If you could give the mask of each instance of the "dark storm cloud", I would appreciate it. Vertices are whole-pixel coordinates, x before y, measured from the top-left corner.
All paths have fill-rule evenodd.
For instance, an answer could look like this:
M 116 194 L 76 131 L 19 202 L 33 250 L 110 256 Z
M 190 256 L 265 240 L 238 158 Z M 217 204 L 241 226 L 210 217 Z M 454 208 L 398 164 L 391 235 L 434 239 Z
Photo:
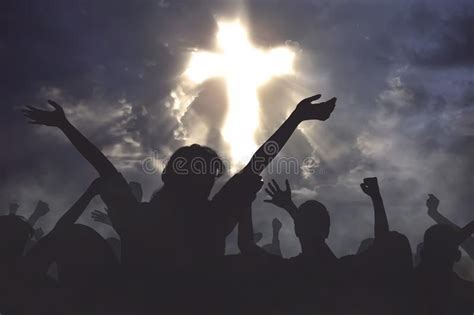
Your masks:
M 474 9 L 471 1 L 245 1 L 50 1 L 4 1 L 0 19 L 6 26 L 0 41 L 1 56 L 7 79 L 3 86 L 2 142 L 8 144 L 8 153 L 2 155 L 1 202 L 5 207 L 12 198 L 29 207 L 39 198 L 50 200 L 58 216 L 96 175 L 58 132 L 27 126 L 17 109 L 26 104 L 43 104 L 45 98 L 50 97 L 62 102 L 75 123 L 108 154 L 129 179 L 142 181 L 147 196 L 160 185 L 159 175 L 144 175 L 140 162 L 154 150 L 164 157 L 184 143 L 173 136 L 179 124 L 166 106 L 170 93 L 177 85 L 191 49 L 214 50 L 215 18 L 239 16 L 248 24 L 252 41 L 263 49 L 286 44 L 299 48 L 296 69 L 300 77 L 280 77 L 260 90 L 263 122 L 257 137 L 261 142 L 280 124 L 295 101 L 292 96 L 323 92 L 323 97 L 338 96 L 338 107 L 332 118 L 323 124 L 307 123 L 291 139 L 281 156 L 298 158 L 298 162 L 309 156 L 320 164 L 313 177 L 303 173 L 282 175 L 267 172 L 264 178 L 290 179 L 295 190 L 295 199 L 299 204 L 307 198 L 316 198 L 327 204 L 332 216 L 331 242 L 338 254 L 352 253 L 363 238 L 371 236 L 373 222 L 370 203 L 361 193 L 358 184 L 364 176 L 379 175 L 392 226 L 408 235 L 414 247 L 421 238 L 422 232 L 431 222 L 423 210 L 426 193 L 433 192 L 439 195 L 445 213 L 461 224 L 473 219 L 469 207 L 472 203 L 473 139 L 473 31 Z M 189 133 L 202 135 L 202 141 L 226 155 L 225 146 L 219 132 L 225 112 L 225 93 L 222 79 L 206 82 L 182 121 Z M 282 242 L 285 255 L 297 255 L 298 247 L 289 217 L 282 211 L 262 202 L 263 193 L 255 204 L 256 229 L 264 232 L 264 242 L 270 237 L 271 219 L 276 216 L 284 222 Z M 57 219 L 53 216 L 44 224 L 49 225 Z M 235 243 L 229 242 L 229 250 L 235 250 Z
M 407 56 L 415 63 L 429 67 L 458 66 L 472 66 L 474 62 L 474 35 L 472 31 L 474 27 L 474 9 L 467 3 L 454 3 L 447 12 L 443 12 L 445 8 L 431 8 L 429 3 L 414 4 L 412 8 L 411 13 L 407 18 L 407 23 L 412 26 L 413 33 L 412 43 L 411 47 L 407 47 Z

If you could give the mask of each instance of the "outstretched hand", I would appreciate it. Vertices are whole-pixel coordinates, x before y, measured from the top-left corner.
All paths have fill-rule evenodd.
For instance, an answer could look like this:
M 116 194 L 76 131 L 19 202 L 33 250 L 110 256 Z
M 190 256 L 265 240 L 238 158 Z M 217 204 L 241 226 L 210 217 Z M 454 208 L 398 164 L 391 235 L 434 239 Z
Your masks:
M 106 208 L 104 208 L 105 212 L 97 210 L 94 210 L 91 214 L 92 219 L 97 222 L 102 223 L 107 225 L 112 226 L 112 224 L 110 218 L 108 214 L 108 209 Z
M 430 215 L 430 216 L 437 213 L 438 209 L 437 211 L 440 202 L 438 198 L 433 194 L 428 194 L 429 198 L 427 199 L 426 203 L 428 210 L 428 215 Z
M 292 204 L 291 193 L 291 188 L 288 180 L 285 180 L 285 190 L 281 189 L 276 181 L 272 179 L 272 181 L 268 183 L 268 188 L 264 189 L 271 198 L 263 201 L 266 202 L 271 203 L 279 207 L 284 208 L 288 208 Z
M 67 120 L 63 108 L 55 102 L 49 99 L 48 102 L 55 109 L 52 111 L 48 111 L 39 109 L 31 106 L 27 106 L 27 108 L 22 109 L 23 115 L 29 119 L 28 123 L 32 124 L 36 124 L 50 126 L 59 127 L 68 121 Z
M 301 121 L 308 120 L 312 120 L 314 119 L 324 121 L 328 119 L 333 111 L 335 107 L 337 99 L 334 97 L 327 101 L 319 103 L 312 103 L 317 100 L 321 97 L 321 94 L 318 94 L 311 97 L 306 98 L 299 102 L 296 108 L 295 113 Z
M 371 177 L 369 178 L 365 178 L 361 184 L 360 185 L 361 188 L 363 192 L 372 198 L 380 197 L 380 192 L 377 178 L 375 177 Z

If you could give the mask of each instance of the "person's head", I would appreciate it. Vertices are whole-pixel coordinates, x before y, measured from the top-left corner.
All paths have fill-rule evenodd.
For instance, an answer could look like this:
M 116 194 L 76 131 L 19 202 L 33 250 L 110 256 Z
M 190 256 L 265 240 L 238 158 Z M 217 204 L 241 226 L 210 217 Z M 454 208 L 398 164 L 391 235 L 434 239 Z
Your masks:
M 410 278 L 413 267 L 413 260 L 411 247 L 408 238 L 404 235 L 396 231 L 390 231 L 374 239 L 373 243 L 366 252 L 369 258 L 366 265 L 370 270 L 370 275 L 367 275 L 376 282 L 382 281 L 381 285 L 386 285 L 388 282 L 392 286 L 406 285 Z
M 22 255 L 26 244 L 33 234 L 33 230 L 30 225 L 26 222 L 20 217 L 13 215 L 6 216 L 0 216 L 0 262 L 10 262 L 14 261 Z
M 460 260 L 461 256 L 461 252 L 458 248 L 459 244 L 459 235 L 457 231 L 450 226 L 442 224 L 435 224 L 426 230 L 424 235 L 423 246 L 421 250 L 421 263 L 432 266 L 435 266 L 439 269 L 451 270 L 456 262 Z
M 330 228 L 330 216 L 325 206 L 321 203 L 315 200 L 310 200 L 305 202 L 300 206 L 294 219 L 295 229 L 296 235 L 302 243 L 315 243 L 324 242 L 327 237 L 328 237 Z
M 216 178 L 220 177 L 225 172 L 225 166 L 223 162 L 219 157 L 215 151 L 208 147 L 194 144 L 182 147 L 175 151 L 168 162 L 163 172 L 162 177 L 165 187 L 169 187 L 173 190 L 183 191 L 187 195 L 204 198 L 208 197 L 214 184 Z
M 143 196 L 143 192 L 141 184 L 137 182 L 131 181 L 130 183 L 129 181 L 129 186 L 132 192 L 132 193 L 139 203 L 140 201 L 141 203 Z
M 84 225 L 76 224 L 56 236 L 59 238 L 56 254 L 56 261 L 58 268 L 58 279 L 63 286 L 74 288 L 85 288 L 104 285 L 108 284 L 112 279 L 118 265 L 117 259 L 107 241 L 100 236 L 94 229 Z

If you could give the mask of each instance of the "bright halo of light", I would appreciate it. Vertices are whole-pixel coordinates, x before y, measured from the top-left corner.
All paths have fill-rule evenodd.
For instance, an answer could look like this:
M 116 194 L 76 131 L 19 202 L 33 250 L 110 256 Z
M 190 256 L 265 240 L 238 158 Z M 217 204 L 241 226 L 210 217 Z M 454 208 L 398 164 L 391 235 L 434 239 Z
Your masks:
M 246 28 L 238 20 L 231 22 L 218 22 L 218 31 L 216 35 L 217 46 L 220 51 L 216 53 L 212 52 L 200 51 L 193 52 L 188 65 L 184 73 L 185 77 L 194 83 L 199 84 L 212 77 L 224 77 L 226 84 L 228 108 L 224 124 L 221 131 L 223 137 L 229 146 L 232 160 L 233 168 L 241 166 L 248 162 L 251 155 L 257 148 L 255 141 L 255 133 L 260 123 L 260 106 L 257 93 L 258 88 L 275 76 L 293 74 L 293 64 L 295 56 L 294 52 L 286 47 L 278 47 L 265 51 L 257 48 L 250 42 Z

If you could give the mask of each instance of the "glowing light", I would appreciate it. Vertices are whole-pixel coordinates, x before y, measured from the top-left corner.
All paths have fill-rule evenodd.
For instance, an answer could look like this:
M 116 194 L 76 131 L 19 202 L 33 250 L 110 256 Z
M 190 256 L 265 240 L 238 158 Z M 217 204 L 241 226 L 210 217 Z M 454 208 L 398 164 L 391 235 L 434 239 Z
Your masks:
M 247 29 L 238 21 L 233 22 L 219 22 L 216 38 L 220 53 L 200 51 L 193 52 L 185 73 L 185 77 L 196 84 L 200 84 L 206 80 L 215 77 L 222 77 L 226 79 L 228 109 L 221 134 L 230 147 L 230 153 L 234 166 L 242 165 L 247 162 L 251 155 L 257 148 L 255 141 L 255 132 L 260 124 L 259 105 L 257 89 L 274 76 L 292 74 L 293 70 L 294 53 L 288 47 L 279 47 L 264 51 L 253 46 L 248 37 Z

